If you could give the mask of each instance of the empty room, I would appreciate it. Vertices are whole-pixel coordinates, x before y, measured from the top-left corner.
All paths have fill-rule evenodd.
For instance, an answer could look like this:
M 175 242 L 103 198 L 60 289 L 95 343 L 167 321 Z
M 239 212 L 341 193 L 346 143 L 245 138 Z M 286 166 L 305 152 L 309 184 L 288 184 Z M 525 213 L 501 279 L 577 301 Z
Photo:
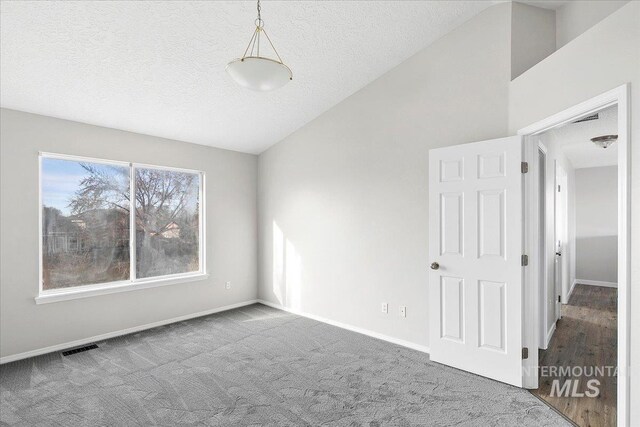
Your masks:
M 24 1 L 0 0 L 0 426 L 257 426 L 640 426 L 640 262 L 640 49 L 640 0 L 496 1 L 275 1 Z

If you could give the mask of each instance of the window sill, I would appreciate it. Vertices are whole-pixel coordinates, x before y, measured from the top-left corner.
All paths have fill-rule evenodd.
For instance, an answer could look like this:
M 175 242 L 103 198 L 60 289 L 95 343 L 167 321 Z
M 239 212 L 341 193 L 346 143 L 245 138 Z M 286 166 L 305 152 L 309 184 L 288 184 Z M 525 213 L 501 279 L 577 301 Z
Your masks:
M 42 304 L 84 298 L 102 295 L 146 289 L 169 285 L 205 280 L 210 276 L 206 273 L 197 273 L 195 274 L 185 275 L 153 279 L 140 280 L 133 283 L 129 282 L 114 284 L 110 284 L 97 287 L 93 285 L 89 288 L 78 287 L 70 288 L 66 290 L 46 291 L 35 297 L 36 304 Z

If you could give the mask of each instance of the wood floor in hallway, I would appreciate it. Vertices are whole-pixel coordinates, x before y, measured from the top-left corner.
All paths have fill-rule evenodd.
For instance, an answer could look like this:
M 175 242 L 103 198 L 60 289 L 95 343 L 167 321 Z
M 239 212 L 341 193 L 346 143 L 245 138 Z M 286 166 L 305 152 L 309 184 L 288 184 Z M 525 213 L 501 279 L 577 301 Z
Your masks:
M 604 287 L 577 284 L 567 305 L 562 305 L 562 317 L 557 323 L 557 328 L 547 350 L 540 353 L 541 376 L 539 389 L 531 391 L 550 404 L 580 426 L 616 426 L 616 377 L 607 375 L 615 369 L 617 362 L 617 289 Z M 588 391 L 587 381 L 594 378 L 600 382 L 598 397 L 572 397 L 558 396 L 557 392 L 552 397 L 552 384 L 555 379 L 559 379 L 559 386 L 563 386 L 566 380 L 579 380 L 578 393 Z M 575 377 L 571 374 L 567 375 L 550 375 L 555 367 L 582 367 L 586 375 Z M 597 375 L 588 371 L 599 367 L 604 371 L 604 375 Z

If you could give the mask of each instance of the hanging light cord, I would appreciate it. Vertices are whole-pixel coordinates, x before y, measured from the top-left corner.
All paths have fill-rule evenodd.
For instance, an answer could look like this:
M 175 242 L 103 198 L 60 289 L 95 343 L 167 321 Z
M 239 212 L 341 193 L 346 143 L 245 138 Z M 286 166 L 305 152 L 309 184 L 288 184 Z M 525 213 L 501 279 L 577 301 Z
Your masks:
M 257 0 L 257 5 L 258 23 L 262 23 L 261 14 L 261 9 L 260 0 Z
M 274 46 L 270 38 L 264 28 L 264 22 L 261 17 L 261 9 L 260 0 L 257 0 L 257 18 L 255 22 L 256 28 L 253 34 L 243 55 L 242 60 L 247 57 L 247 53 L 249 52 L 249 48 L 251 48 L 249 56 L 253 56 L 254 48 L 258 57 L 260 57 L 260 37 L 261 33 L 264 33 L 271 47 L 277 56 L 280 63 L 284 63 L 281 58 Z

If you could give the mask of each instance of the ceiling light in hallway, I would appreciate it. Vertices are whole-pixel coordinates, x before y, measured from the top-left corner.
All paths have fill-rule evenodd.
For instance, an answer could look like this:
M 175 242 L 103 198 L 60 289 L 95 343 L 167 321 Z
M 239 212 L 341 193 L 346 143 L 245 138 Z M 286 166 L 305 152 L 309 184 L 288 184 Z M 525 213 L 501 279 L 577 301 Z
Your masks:
M 617 141 L 618 137 L 618 135 L 603 135 L 605 136 L 600 136 L 592 138 L 591 139 L 592 142 L 598 146 L 605 149 Z

